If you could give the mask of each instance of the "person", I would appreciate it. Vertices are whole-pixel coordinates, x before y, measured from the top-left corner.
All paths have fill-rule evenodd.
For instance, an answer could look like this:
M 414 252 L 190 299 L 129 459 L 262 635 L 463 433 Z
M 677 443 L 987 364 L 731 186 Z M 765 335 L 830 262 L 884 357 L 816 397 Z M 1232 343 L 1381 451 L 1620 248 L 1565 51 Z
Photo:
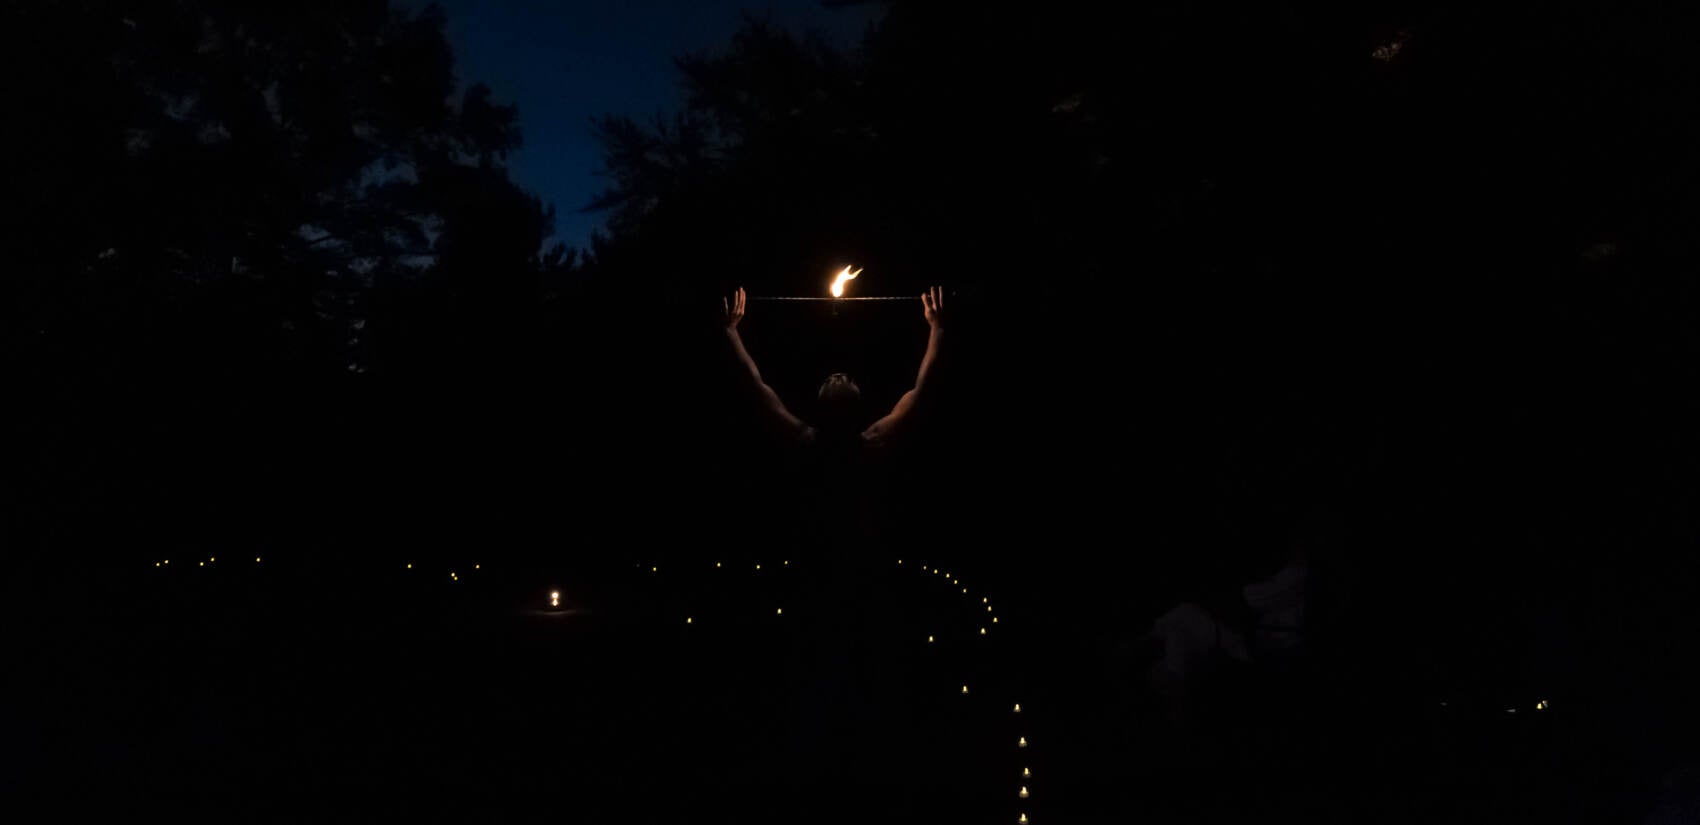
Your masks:
M 768 425 L 782 436 L 802 444 L 838 448 L 849 446 L 886 446 L 911 426 L 918 410 L 931 401 L 944 333 L 944 288 L 934 286 L 921 296 L 924 317 L 929 326 L 929 340 L 913 388 L 903 394 L 888 413 L 863 428 L 865 406 L 859 386 L 845 373 L 832 373 L 818 388 L 815 421 L 810 424 L 791 412 L 773 389 L 763 380 L 759 369 L 743 343 L 737 327 L 746 314 L 746 295 L 741 287 L 730 300 L 723 299 L 723 330 L 740 365 L 740 374 L 755 397 Z
M 737 366 L 738 381 L 767 428 L 791 448 L 782 450 L 776 478 L 782 502 L 771 510 L 767 539 L 788 547 L 795 563 L 784 579 L 791 593 L 808 592 L 803 611 L 786 610 L 786 627 L 804 632 L 807 643 L 786 648 L 800 687 L 789 692 L 785 752 L 812 754 L 809 768 L 825 782 L 852 776 L 879 753 L 876 743 L 902 734 L 890 709 L 909 700 L 907 682 L 889 666 L 890 652 L 882 643 L 907 630 L 890 588 L 878 587 L 877 571 L 886 570 L 902 537 L 889 528 L 894 463 L 903 459 L 900 450 L 890 449 L 915 431 L 921 413 L 939 399 L 939 374 L 944 341 L 945 293 L 933 286 L 920 299 L 929 331 L 928 343 L 913 385 L 877 420 L 853 377 L 835 371 L 820 383 L 808 422 L 790 410 L 764 378 L 738 333 L 748 305 L 742 289 L 723 303 L 723 335 Z

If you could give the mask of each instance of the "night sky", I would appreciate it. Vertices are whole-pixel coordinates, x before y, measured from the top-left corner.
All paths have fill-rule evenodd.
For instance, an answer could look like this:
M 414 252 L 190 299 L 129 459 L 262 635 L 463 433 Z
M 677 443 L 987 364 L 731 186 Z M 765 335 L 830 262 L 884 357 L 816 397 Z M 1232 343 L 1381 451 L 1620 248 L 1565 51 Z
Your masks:
M 518 104 L 525 145 L 508 160 L 512 180 L 557 207 L 555 240 L 582 247 L 603 217 L 580 210 L 604 185 L 595 174 L 601 166 L 601 148 L 589 131 L 592 117 L 623 113 L 640 119 L 675 110 L 681 96 L 673 57 L 724 47 L 741 24 L 743 12 L 795 32 L 815 31 L 834 44 L 852 48 L 879 13 L 879 4 L 826 8 L 817 0 L 576 0 L 568 4 L 515 0 L 443 0 L 448 16 L 447 30 L 461 83 L 483 82 L 491 87 L 498 101 Z M 423 8 L 425 2 L 404 4 Z

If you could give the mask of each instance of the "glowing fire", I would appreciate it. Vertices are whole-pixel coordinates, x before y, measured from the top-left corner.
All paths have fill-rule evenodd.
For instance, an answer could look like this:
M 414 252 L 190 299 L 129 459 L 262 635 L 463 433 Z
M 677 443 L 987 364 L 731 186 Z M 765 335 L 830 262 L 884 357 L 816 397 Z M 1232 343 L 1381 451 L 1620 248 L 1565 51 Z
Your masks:
M 552 607 L 558 607 L 559 605 L 560 596 L 559 591 L 551 591 L 550 596 L 550 603 Z
M 843 270 L 838 273 L 832 283 L 830 289 L 831 295 L 835 298 L 843 297 L 844 290 L 846 282 L 854 279 L 864 270 L 858 269 L 852 270 L 851 266 L 846 266 Z

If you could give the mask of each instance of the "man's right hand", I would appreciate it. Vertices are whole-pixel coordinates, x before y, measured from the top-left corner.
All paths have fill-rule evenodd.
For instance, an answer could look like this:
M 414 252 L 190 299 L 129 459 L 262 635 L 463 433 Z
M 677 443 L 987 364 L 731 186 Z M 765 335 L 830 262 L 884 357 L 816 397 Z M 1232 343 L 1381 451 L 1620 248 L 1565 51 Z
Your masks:
M 943 312 L 942 303 L 945 290 L 940 286 L 934 286 L 921 296 L 923 301 L 924 315 L 930 326 L 936 329 L 942 327 L 943 319 Z

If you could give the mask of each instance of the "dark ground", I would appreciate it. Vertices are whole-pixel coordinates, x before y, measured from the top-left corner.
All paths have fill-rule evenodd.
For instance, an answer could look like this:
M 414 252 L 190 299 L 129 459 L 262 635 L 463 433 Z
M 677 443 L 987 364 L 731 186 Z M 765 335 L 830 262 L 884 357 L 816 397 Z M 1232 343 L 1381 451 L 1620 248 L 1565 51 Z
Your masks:
M 1033 821 L 1223 821 L 1300 816 L 1309 821 L 1542 822 L 1636 821 L 1656 803 L 1651 771 L 1672 753 L 1614 730 L 1626 712 L 1570 682 L 1538 713 L 1530 690 L 1427 690 L 1435 674 L 1348 675 L 1319 661 L 1285 674 L 1246 669 L 1216 682 L 1199 700 L 1206 712 L 1180 736 L 1144 687 L 1139 649 L 1104 650 L 1105 633 L 1035 614 L 1032 600 L 1004 584 L 978 589 L 974 567 L 950 570 L 971 594 L 906 560 L 869 558 L 833 575 L 807 557 L 760 560 L 727 550 L 719 567 L 664 552 L 594 570 L 511 564 L 504 559 L 330 564 L 280 549 L 261 558 L 222 556 L 206 568 L 191 556 L 8 593 L 15 714 L 8 726 L 8 798 L 43 801 L 63 819 L 143 813 L 209 821 L 798 821 L 1000 822 L 1026 812 Z M 1675 698 L 1654 688 L 1640 712 L 1672 725 Z M 989 593 L 1001 621 L 988 626 L 976 596 Z M 558 586 L 571 610 L 546 610 L 547 591 Z

